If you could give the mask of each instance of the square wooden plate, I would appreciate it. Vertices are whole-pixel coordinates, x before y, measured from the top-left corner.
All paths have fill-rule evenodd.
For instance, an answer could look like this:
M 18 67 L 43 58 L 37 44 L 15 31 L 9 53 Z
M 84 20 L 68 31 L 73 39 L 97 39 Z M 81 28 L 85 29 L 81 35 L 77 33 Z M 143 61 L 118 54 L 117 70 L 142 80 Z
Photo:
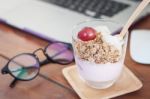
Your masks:
M 64 76 L 69 83 L 80 97 L 82 99 L 106 99 L 111 98 L 125 94 L 138 90 L 143 86 L 140 80 L 125 66 L 124 67 L 123 73 L 122 74 L 115 84 L 112 86 L 106 89 L 95 89 L 90 87 L 82 80 L 81 79 L 77 71 L 77 69 L 75 65 L 73 66 L 62 69 L 64 70 L 62 71 Z

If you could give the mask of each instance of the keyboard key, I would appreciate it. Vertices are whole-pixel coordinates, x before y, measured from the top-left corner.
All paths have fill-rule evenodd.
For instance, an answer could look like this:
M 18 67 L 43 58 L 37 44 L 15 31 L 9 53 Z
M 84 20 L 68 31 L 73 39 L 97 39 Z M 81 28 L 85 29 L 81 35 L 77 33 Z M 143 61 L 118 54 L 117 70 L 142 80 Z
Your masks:
M 93 10 L 96 5 L 96 1 L 98 0 L 93 0 L 88 6 L 87 4 L 87 9 L 93 11 Z
M 100 1 L 99 1 L 96 6 L 94 10 L 94 11 L 98 13 L 98 12 L 102 11 L 104 6 L 106 5 L 106 1 L 108 0 L 102 1 L 104 0 Z
M 74 2 L 73 1 L 75 0 L 66 0 L 66 2 L 61 6 L 64 6 L 66 8 L 70 7 L 71 4 L 72 6 Z
M 85 11 L 87 8 L 90 2 L 90 0 L 82 0 L 82 3 L 79 5 L 78 10 L 79 12 L 84 13 L 85 13 Z
M 85 12 L 88 16 L 92 16 L 92 17 L 96 15 L 96 12 L 90 11 L 91 10 L 86 10 L 86 12 Z

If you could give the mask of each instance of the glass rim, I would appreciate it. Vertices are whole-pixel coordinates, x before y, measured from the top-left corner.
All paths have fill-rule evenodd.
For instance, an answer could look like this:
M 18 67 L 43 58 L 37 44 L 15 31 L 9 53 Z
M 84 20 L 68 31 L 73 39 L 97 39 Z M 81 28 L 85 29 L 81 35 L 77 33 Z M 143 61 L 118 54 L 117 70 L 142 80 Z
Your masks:
M 92 22 L 105 22 L 114 23 L 112 24 L 120 26 L 120 28 L 118 28 L 118 31 L 122 29 L 122 26 L 124 26 L 120 23 L 116 21 L 109 19 L 99 18 L 101 19 L 88 19 L 80 22 L 73 26 L 71 33 L 72 33 L 72 40 L 76 40 L 74 36 L 74 32 L 76 28 L 77 30 L 77 27 L 85 23 Z M 117 31 L 116 31 L 116 32 L 117 32 Z
M 77 28 L 76 27 L 84 23 L 91 22 L 93 22 L 96 21 L 94 22 L 98 21 L 96 22 L 101 21 L 105 22 L 103 21 L 114 23 L 120 25 L 122 24 L 118 22 L 110 19 L 99 18 L 101 19 L 88 19 L 80 22 L 73 26 L 72 32 L 73 34 L 73 30 Z

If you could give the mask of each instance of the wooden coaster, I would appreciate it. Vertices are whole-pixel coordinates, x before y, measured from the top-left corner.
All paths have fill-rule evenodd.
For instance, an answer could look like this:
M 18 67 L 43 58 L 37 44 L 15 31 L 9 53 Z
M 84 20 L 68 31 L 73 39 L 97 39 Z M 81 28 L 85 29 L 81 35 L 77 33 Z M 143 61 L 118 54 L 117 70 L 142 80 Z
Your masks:
M 63 69 L 63 74 L 69 83 L 80 97 L 82 99 L 106 99 L 118 96 L 129 93 L 135 91 L 139 89 L 143 86 L 140 80 L 125 66 L 123 67 L 125 67 L 122 74 L 116 83 L 112 86 L 106 89 L 95 89 L 90 87 L 82 80 L 81 79 L 77 71 L 77 69 L 75 65 L 74 66 L 68 67 Z

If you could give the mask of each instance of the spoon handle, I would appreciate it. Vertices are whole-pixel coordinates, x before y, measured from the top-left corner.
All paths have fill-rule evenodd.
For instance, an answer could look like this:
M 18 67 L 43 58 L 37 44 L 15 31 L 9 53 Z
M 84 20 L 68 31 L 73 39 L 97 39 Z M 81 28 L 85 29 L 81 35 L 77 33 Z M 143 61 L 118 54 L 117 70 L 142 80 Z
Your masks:
M 120 34 L 120 38 L 123 39 L 123 38 L 127 32 L 129 28 L 136 18 L 148 4 L 149 4 L 150 0 L 143 0 L 138 6 L 131 16 L 130 17 L 129 19 L 123 28 Z

